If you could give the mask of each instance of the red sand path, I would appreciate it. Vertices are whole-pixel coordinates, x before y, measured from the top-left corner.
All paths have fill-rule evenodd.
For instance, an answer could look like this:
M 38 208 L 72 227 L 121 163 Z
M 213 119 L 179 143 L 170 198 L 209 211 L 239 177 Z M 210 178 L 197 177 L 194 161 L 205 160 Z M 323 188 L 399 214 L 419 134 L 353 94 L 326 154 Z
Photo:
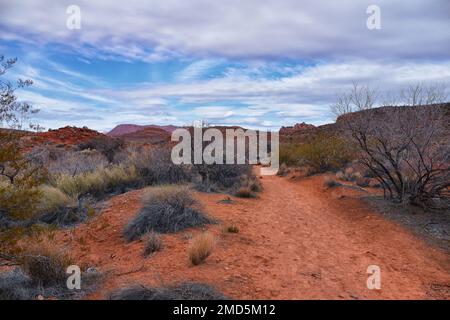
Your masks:
M 209 214 L 221 220 L 221 224 L 206 227 L 216 235 L 218 240 L 216 249 L 203 265 L 193 267 L 188 263 L 187 252 L 190 236 L 202 230 L 189 230 L 173 235 L 163 235 L 164 250 L 146 259 L 142 258 L 143 242 L 126 243 L 121 235 L 124 226 L 138 211 L 143 190 L 134 191 L 112 198 L 100 215 L 88 223 L 62 233 L 57 238 L 67 246 L 78 264 L 85 266 L 94 266 L 106 274 L 105 280 L 97 292 L 88 298 L 104 299 L 111 290 L 132 284 L 159 285 L 190 280 L 212 284 L 231 298 L 238 299 L 424 299 L 440 298 L 450 299 L 450 255 L 428 245 L 401 226 L 386 220 L 367 209 L 361 201 L 350 196 L 356 191 L 341 188 L 324 190 L 322 176 L 310 177 L 296 181 L 274 176 L 267 176 L 262 179 L 264 190 L 258 199 L 235 199 L 234 205 L 218 203 L 225 195 L 195 193 Z M 368 265 L 378 265 L 381 269 L 381 290 L 369 290 L 366 286 Z M 222 231 L 223 225 L 230 223 L 239 226 L 239 234 L 227 234 Z M 339 197 L 344 192 L 348 197 Z

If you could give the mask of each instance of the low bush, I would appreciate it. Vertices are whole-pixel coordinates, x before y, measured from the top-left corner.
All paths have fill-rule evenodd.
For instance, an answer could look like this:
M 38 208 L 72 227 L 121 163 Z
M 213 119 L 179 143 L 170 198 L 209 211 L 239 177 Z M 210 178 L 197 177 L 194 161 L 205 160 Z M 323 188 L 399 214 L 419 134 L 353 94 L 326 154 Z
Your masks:
M 120 166 L 109 166 L 109 167 L 92 172 L 88 172 L 72 176 L 64 174 L 56 176 L 53 183 L 55 187 L 59 189 L 71 198 L 77 198 L 88 194 L 98 198 L 110 193 L 118 192 L 122 192 L 131 187 L 136 186 L 139 182 L 139 178 L 136 171 L 132 166 L 127 168 Z
M 154 232 L 150 232 L 146 239 L 145 238 L 144 256 L 147 257 L 152 254 L 158 251 L 162 250 L 163 246 L 162 240 L 158 234 Z
M 153 149 L 149 149 L 144 147 L 137 150 L 133 150 L 129 151 L 125 164 L 129 166 L 133 166 L 136 170 L 136 173 L 145 185 L 165 184 L 178 183 L 190 181 L 191 177 L 191 170 L 189 165 L 177 165 L 172 162 L 171 157 L 171 149 L 166 147 L 161 147 Z
M 224 164 L 214 164 L 210 165 L 204 164 L 193 166 L 193 173 L 198 177 L 194 182 L 195 188 L 200 191 L 207 192 L 224 192 L 234 194 L 245 182 L 245 178 L 252 176 L 252 165 Z
M 119 152 L 124 148 L 124 143 L 122 139 L 110 137 L 105 135 L 106 136 L 101 136 L 95 137 L 89 140 L 78 145 L 80 150 L 96 150 L 105 156 L 109 163 L 113 162 L 115 155 Z
M 41 185 L 39 188 L 41 195 L 42 195 L 35 209 L 40 213 L 47 213 L 54 212 L 62 208 L 70 206 L 76 206 L 77 201 L 59 189 L 48 185 Z
M 35 176 L 20 176 L 15 178 L 14 183 L 11 183 L 0 177 L 0 216 L 4 216 L 9 218 L 21 220 L 32 219 L 36 217 L 35 207 L 39 204 L 42 195 L 41 191 L 37 188 L 40 182 Z
M 280 146 L 280 162 L 292 165 L 309 166 L 317 172 L 325 172 L 329 170 L 335 170 L 341 168 L 354 159 L 354 148 L 352 144 L 345 140 L 336 136 L 331 136 L 322 134 L 315 137 L 309 142 L 297 145 L 291 144 L 284 144 Z
M 170 286 L 167 287 L 153 288 L 142 286 L 136 286 L 115 291 L 109 297 L 110 300 L 224 300 L 227 298 L 214 288 L 206 284 L 190 282 L 188 282 Z
M 44 247 L 29 250 L 23 254 L 21 256 L 19 260 L 23 270 L 30 278 L 41 286 L 45 287 L 52 286 L 65 286 L 66 276 L 66 268 L 72 264 L 70 257 L 62 251 L 57 251 Z
M 124 236 L 129 242 L 137 239 L 144 234 L 151 231 L 162 233 L 174 233 L 187 228 L 192 227 L 199 226 L 214 222 L 202 212 L 198 204 L 187 187 L 176 185 L 151 188 L 147 191 L 143 198 L 143 207 L 137 216 L 128 223 L 124 230 Z
M 12 271 L 0 273 L 0 300 L 30 300 L 34 299 L 39 295 L 41 291 L 34 285 L 30 278 L 25 275 L 18 267 Z
M 95 200 L 88 197 L 80 199 L 73 204 L 66 206 L 62 206 L 55 209 L 51 211 L 45 212 L 40 215 L 38 221 L 43 222 L 47 224 L 55 225 L 59 227 L 65 227 L 75 225 L 79 223 L 83 222 L 87 219 L 95 215 L 96 211 L 94 207 L 95 205 Z
M 35 147 L 30 153 L 35 161 L 45 167 L 49 174 L 53 175 L 64 174 L 72 176 L 87 172 L 91 172 L 105 168 L 108 164 L 108 159 L 100 151 L 88 149 L 82 151 L 61 149 L 62 148 L 48 147 Z
M 193 239 L 188 249 L 189 259 L 193 265 L 198 265 L 202 263 L 209 257 L 213 250 L 215 246 L 215 240 L 214 235 L 208 232 L 206 232 L 199 235 Z
M 90 293 L 95 289 L 96 285 L 101 279 L 101 274 L 97 272 L 85 272 L 81 275 L 83 280 L 81 290 L 68 290 L 66 283 L 67 276 L 66 271 L 67 266 L 71 263 L 69 258 L 61 252 L 57 253 L 50 251 L 35 251 L 33 252 L 28 252 L 19 257 L 19 261 L 22 265 L 10 271 L 0 273 L 0 300 L 33 300 L 38 299 L 38 297 L 55 299 L 75 299 L 82 298 L 86 293 Z

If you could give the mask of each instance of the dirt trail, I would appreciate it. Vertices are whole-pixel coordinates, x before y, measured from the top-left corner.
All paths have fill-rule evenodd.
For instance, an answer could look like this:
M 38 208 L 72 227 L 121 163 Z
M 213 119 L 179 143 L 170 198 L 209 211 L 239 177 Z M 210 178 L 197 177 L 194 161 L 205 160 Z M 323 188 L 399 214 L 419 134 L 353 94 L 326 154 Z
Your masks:
M 85 266 L 95 266 L 106 273 L 106 280 L 100 289 L 89 298 L 104 298 L 112 289 L 137 283 L 151 285 L 190 280 L 210 283 L 232 298 L 242 299 L 409 299 L 450 298 L 450 260 L 448 254 L 429 246 L 397 224 L 386 220 L 369 210 L 358 199 L 350 197 L 357 191 L 339 188 L 323 190 L 323 177 L 317 176 L 296 181 L 274 176 L 267 176 L 262 179 L 264 190 L 258 199 L 236 199 L 234 204 L 218 203 L 227 196 L 215 194 L 196 194 L 208 213 L 221 220 L 221 224 L 207 227 L 217 236 L 218 242 L 216 250 L 203 265 L 192 267 L 187 260 L 187 249 L 190 236 L 202 230 L 188 230 L 175 235 L 163 235 L 164 250 L 147 259 L 142 258 L 143 242 L 126 244 L 121 235 L 123 227 L 139 210 L 142 190 L 130 192 L 113 198 L 105 210 L 91 222 L 60 235 L 60 239 L 69 247 L 76 261 Z M 381 269 L 381 290 L 369 290 L 365 284 L 368 276 L 366 272 L 368 265 L 378 265 Z M 230 223 L 237 225 L 241 231 L 237 234 L 227 234 L 222 231 L 223 225 Z

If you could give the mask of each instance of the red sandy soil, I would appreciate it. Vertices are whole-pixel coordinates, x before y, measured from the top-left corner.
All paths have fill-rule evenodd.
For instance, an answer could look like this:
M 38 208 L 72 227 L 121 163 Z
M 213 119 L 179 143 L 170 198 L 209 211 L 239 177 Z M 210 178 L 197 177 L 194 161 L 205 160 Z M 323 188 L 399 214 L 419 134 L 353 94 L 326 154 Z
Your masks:
M 92 139 L 104 135 L 94 130 L 86 128 L 82 128 L 66 126 L 66 127 L 61 128 L 44 132 L 25 132 L 25 136 L 21 138 L 21 142 L 23 146 L 24 150 L 28 150 L 39 145 L 53 145 L 70 146 L 91 140 Z
M 450 258 L 448 254 L 428 245 L 398 224 L 384 219 L 379 215 L 369 210 L 357 197 L 358 191 L 345 188 L 324 189 L 322 176 L 298 179 L 291 179 L 265 175 L 262 180 L 264 190 L 258 199 L 238 199 L 232 204 L 219 203 L 226 195 L 195 193 L 209 215 L 221 220 L 220 224 L 206 227 L 218 237 L 216 249 L 203 265 L 191 266 L 187 258 L 188 234 L 194 235 L 202 231 L 198 228 L 172 235 L 163 235 L 164 249 L 145 260 L 142 256 L 144 242 L 126 243 L 122 236 L 123 227 L 140 209 L 140 200 L 143 190 L 134 191 L 112 198 L 105 209 L 90 222 L 60 233 L 56 239 L 66 245 L 78 264 L 85 267 L 93 266 L 105 273 L 105 279 L 96 292 L 87 298 L 94 299 L 103 299 L 114 289 L 137 284 L 156 286 L 183 281 L 197 281 L 211 284 L 228 296 L 236 299 L 450 299 Z M 378 265 L 381 269 L 381 290 L 369 290 L 365 284 L 368 276 L 366 272 L 368 265 Z M 223 233 L 223 226 L 231 223 L 239 227 L 239 234 Z

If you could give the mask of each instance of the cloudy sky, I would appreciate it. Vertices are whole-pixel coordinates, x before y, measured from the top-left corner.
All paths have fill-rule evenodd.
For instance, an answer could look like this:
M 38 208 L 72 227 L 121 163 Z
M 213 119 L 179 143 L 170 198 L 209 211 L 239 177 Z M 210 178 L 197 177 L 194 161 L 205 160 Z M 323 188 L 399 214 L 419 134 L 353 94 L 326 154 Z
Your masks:
M 108 130 L 120 123 L 185 125 L 202 119 L 214 124 L 230 124 L 254 128 L 277 128 L 303 121 L 317 125 L 333 121 L 329 108 L 338 93 L 345 91 L 356 81 L 383 90 L 394 90 L 416 82 L 450 82 L 450 1 L 446 0 L 378 0 L 333 1 L 303 0 L 189 0 L 107 1 L 0 0 L 0 54 L 18 58 L 17 66 L 7 74 L 12 79 L 19 77 L 33 79 L 33 88 L 18 92 L 20 99 L 31 102 L 41 110 L 37 119 L 44 127 L 55 128 L 67 125 L 87 126 L 100 130 Z M 381 9 L 381 29 L 369 30 L 367 26 L 367 7 L 375 4 Z M 81 29 L 67 29 L 67 19 L 72 17 L 66 10 L 72 4 L 81 9 Z

